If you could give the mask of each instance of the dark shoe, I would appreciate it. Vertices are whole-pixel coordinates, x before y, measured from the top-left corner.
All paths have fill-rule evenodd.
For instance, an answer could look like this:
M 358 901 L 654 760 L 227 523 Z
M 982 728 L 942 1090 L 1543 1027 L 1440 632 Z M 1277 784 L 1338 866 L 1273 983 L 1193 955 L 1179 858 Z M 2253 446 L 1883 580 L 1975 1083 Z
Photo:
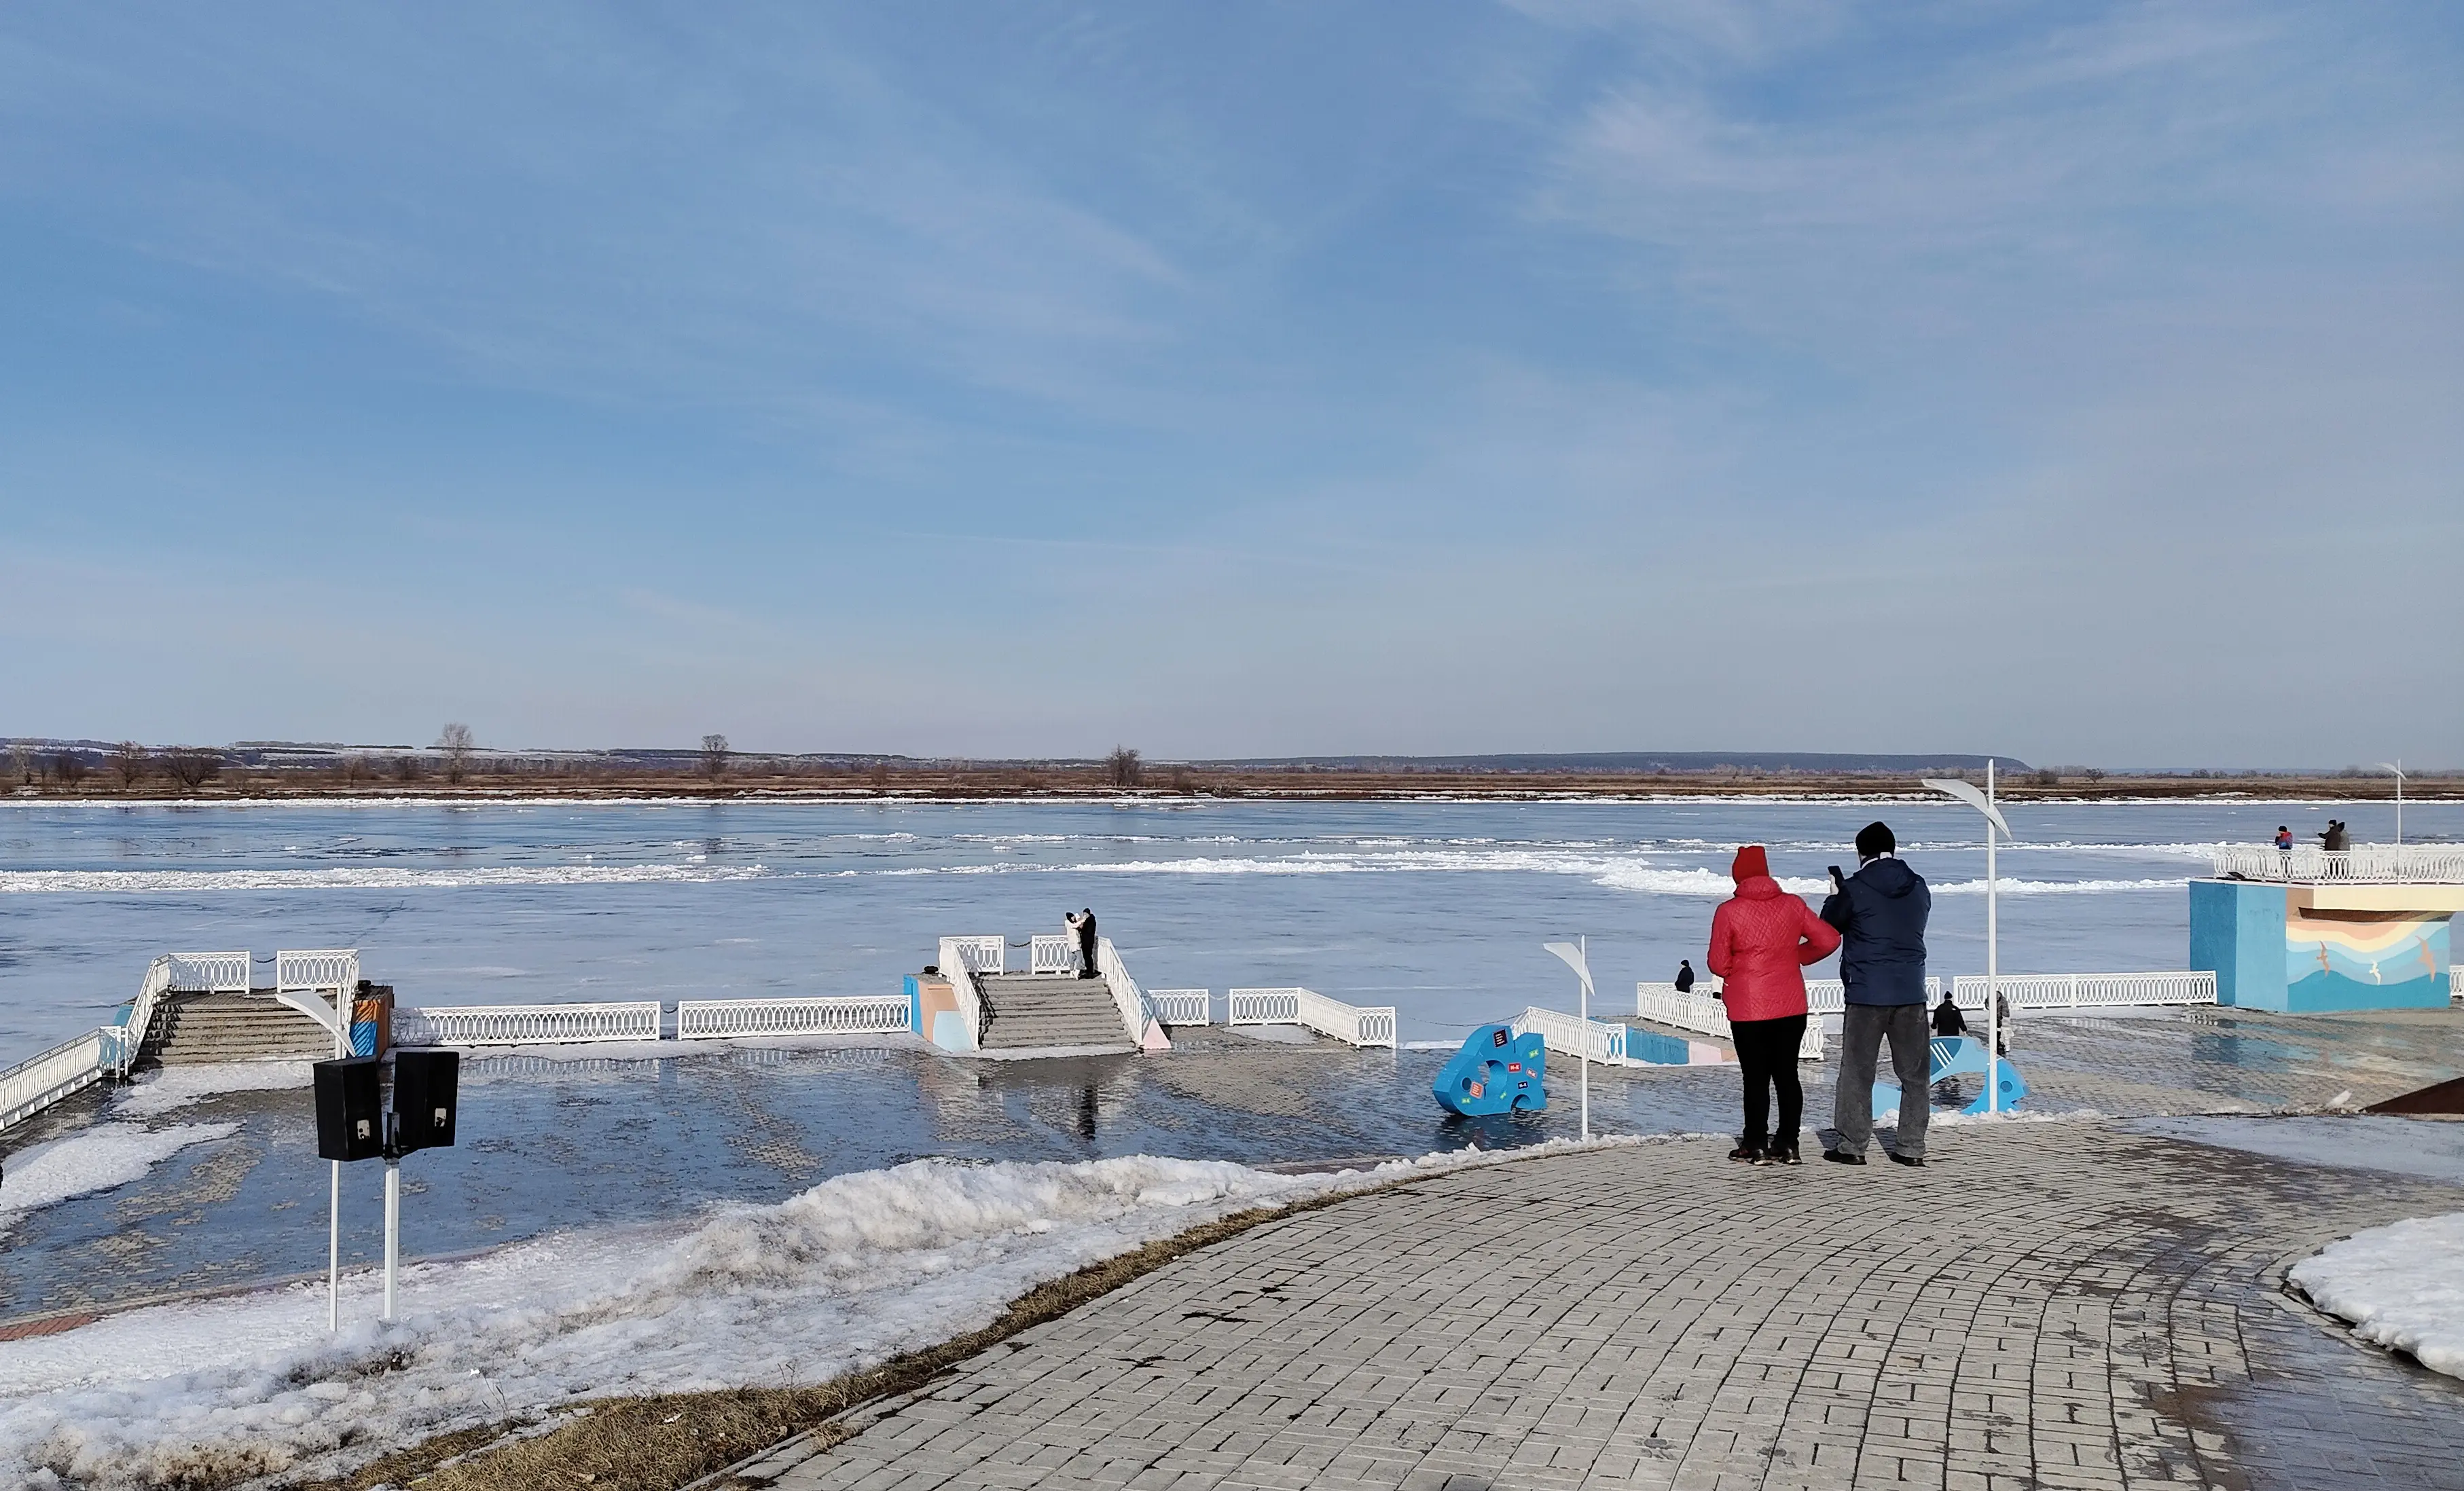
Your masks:
M 1801 1164 L 1799 1151 L 1795 1145 L 1771 1147 L 1766 1151 L 1766 1163 L 1784 1166 L 1796 1166 Z
M 1846 1165 L 1864 1166 L 1867 1162 L 1864 1156 L 1839 1150 L 1826 1150 L 1822 1157 L 1827 1161 Z
M 1730 1151 L 1728 1158 L 1735 1162 L 1757 1165 L 1767 1163 L 1763 1150 L 1758 1145 L 1741 1144 Z
M 1925 1162 L 1922 1156 L 1912 1156 L 1893 1151 L 1889 1156 L 1893 1163 L 1913 1168 L 1923 1168 Z

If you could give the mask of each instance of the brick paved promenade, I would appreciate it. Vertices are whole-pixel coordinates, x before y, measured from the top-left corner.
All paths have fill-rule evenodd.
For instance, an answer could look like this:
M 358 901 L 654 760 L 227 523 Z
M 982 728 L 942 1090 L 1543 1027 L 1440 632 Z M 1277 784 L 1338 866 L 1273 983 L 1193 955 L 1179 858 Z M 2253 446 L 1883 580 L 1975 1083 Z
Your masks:
M 2464 1188 L 2296 1165 L 2128 1134 L 2098 1122 L 1936 1129 L 1933 1168 L 1753 1170 L 1725 1161 L 1725 1142 L 1683 1141 L 1532 1159 L 1414 1183 L 1282 1219 L 1184 1260 L 968 1363 L 923 1392 L 871 1410 L 863 1432 L 825 1452 L 790 1440 L 737 1481 L 785 1488 L 1402 1486 L 1455 1491 L 1577 1486 L 2050 1488 L 2185 1484 L 2223 1487 L 2464 1487 L 2464 1386 L 2343 1341 L 2280 1294 L 2277 1270 L 2329 1239 L 2403 1216 L 2464 1209 Z

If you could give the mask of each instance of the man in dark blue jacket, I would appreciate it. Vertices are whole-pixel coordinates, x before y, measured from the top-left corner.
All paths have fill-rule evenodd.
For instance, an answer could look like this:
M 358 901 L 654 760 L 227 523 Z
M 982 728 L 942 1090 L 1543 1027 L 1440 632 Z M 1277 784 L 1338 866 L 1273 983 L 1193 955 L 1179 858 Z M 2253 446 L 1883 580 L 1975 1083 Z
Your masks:
M 1890 1158 L 1903 1165 L 1923 1166 L 1928 1115 L 1929 1036 L 1925 992 L 1925 932 L 1931 895 L 1923 878 L 1896 858 L 1896 839 L 1888 826 L 1877 821 L 1859 831 L 1855 842 L 1860 867 L 1853 877 L 1836 883 L 1819 914 L 1842 934 L 1841 968 L 1845 993 L 1840 1063 L 1835 1104 L 1836 1144 L 1824 1153 L 1827 1160 L 1862 1166 L 1872 1134 L 1874 1079 L 1881 1042 L 1887 1036 L 1902 1094 L 1898 1136 Z

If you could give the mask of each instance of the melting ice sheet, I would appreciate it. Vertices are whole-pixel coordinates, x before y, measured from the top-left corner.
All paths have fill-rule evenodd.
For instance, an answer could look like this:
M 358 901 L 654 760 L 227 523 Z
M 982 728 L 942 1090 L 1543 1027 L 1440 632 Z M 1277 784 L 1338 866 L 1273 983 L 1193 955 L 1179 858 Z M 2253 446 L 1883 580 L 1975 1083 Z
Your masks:
M 327 1336 L 321 1284 L 142 1308 L 0 1350 L 0 1484 L 123 1487 L 335 1467 L 436 1433 L 594 1395 L 697 1390 L 750 1383 L 814 1383 L 990 1323 L 1004 1303 L 1039 1283 L 1222 1214 L 1486 1159 L 1474 1151 L 1334 1175 L 1281 1175 L 1233 1164 L 1136 1156 L 1080 1162 L 965 1164 L 935 1159 L 835 1177 L 775 1206 L 725 1206 L 692 1223 L 553 1235 L 466 1260 L 410 1265 L 404 1273 L 402 1320 L 377 1324 L 379 1280 L 356 1275 L 344 1288 L 345 1330 Z

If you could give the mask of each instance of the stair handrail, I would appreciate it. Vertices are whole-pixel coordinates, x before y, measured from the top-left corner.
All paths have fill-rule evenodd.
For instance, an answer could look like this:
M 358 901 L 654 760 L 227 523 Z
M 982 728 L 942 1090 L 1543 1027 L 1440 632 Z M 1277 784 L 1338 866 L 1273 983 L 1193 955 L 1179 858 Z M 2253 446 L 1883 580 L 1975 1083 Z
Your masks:
M 1099 936 L 1097 948 L 1097 970 L 1105 979 L 1131 1043 L 1144 1049 L 1148 1031 L 1151 1025 L 1157 1031 L 1157 1039 L 1168 1048 L 1169 1037 L 1163 1034 L 1154 1006 L 1130 974 L 1111 939 Z
M 175 954 L 156 955 L 143 977 L 137 998 L 121 1011 L 119 1025 L 103 1027 L 107 1036 L 104 1061 L 119 1080 L 125 1081 L 139 1055 L 164 996 L 172 990 Z
M 99 1027 L 74 1038 L 0 1073 L 0 1129 L 4 1129 L 100 1080 L 105 1069 L 104 1055 L 110 1027 Z
M 998 936 L 944 936 L 939 939 L 936 968 L 953 987 L 971 1049 L 979 1049 L 993 1010 L 982 995 L 977 976 L 980 971 L 1001 972 L 1005 956 L 1005 940 Z

